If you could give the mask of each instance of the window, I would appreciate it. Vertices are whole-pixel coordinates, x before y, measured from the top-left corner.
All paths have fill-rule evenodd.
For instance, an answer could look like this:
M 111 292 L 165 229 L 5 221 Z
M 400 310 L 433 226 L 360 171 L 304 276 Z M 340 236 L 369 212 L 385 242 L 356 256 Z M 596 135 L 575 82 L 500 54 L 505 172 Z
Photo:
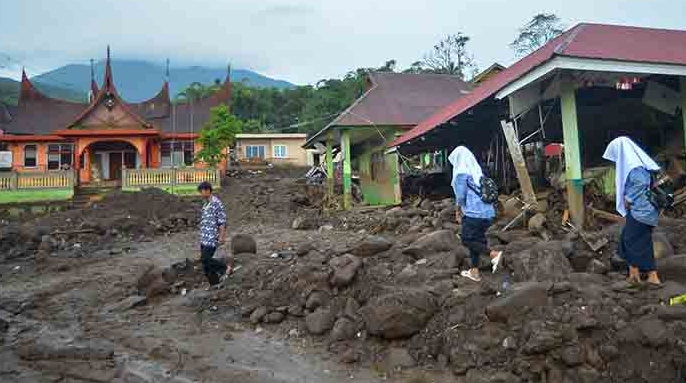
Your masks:
M 72 165 L 73 153 L 71 144 L 49 144 L 48 147 L 48 170 L 57 170 L 71 167 Z
M 24 167 L 32 168 L 37 166 L 37 149 L 36 145 L 26 145 L 24 148 Z
M 162 167 L 181 166 L 192 166 L 194 159 L 194 145 L 193 141 L 166 141 L 161 143 L 161 163 Z
M 287 158 L 287 153 L 286 146 L 284 145 L 276 145 L 273 147 L 274 151 L 273 157 L 276 158 Z
M 264 159 L 265 157 L 265 147 L 263 146 L 246 146 L 246 157 L 249 158 L 257 158 Z

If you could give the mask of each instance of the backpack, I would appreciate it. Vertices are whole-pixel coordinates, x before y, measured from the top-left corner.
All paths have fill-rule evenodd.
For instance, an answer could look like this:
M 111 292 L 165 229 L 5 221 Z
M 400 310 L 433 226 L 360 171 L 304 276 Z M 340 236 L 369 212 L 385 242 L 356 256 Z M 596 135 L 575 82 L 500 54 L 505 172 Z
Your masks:
M 475 190 L 468 182 L 468 187 L 475 193 L 480 196 L 483 202 L 489 204 L 493 204 L 498 202 L 498 186 L 494 179 L 482 176 L 480 180 L 480 190 Z
M 658 172 L 651 172 L 651 186 L 647 192 L 647 196 L 650 203 L 658 210 L 671 210 L 674 206 L 674 187 L 668 176 L 658 176 Z

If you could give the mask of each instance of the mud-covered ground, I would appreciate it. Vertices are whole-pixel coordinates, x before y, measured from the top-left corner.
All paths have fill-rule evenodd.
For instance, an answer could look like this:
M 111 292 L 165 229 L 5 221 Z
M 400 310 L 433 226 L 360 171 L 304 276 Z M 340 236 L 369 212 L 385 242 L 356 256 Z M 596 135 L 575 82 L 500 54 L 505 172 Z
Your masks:
M 218 257 L 232 260 L 237 269 L 220 289 L 206 290 L 207 285 L 193 258 L 197 257 L 197 203 L 149 191 L 136 195 L 114 195 L 83 211 L 70 211 L 26 222 L 4 222 L 0 232 L 0 382 L 364 382 L 387 381 L 418 382 L 677 382 L 686 359 L 686 306 L 667 306 L 669 297 L 686 293 L 685 221 L 665 220 L 656 234 L 660 252 L 658 266 L 665 283 L 662 288 L 632 288 L 623 284 L 622 262 L 614 256 L 620 227 L 612 225 L 584 240 L 575 234 L 561 234 L 544 242 L 541 227 L 500 232 L 504 219 L 489 232 L 490 244 L 506 253 L 502 269 L 493 275 L 484 259 L 483 283 L 477 284 L 455 276 L 467 265 L 466 250 L 459 244 L 451 201 L 425 201 L 394 209 L 373 209 L 329 215 L 320 212 L 312 193 L 285 173 L 234 177 L 220 193 L 228 210 L 230 243 L 220 249 Z M 586 242 L 605 238 L 609 244 L 593 252 Z

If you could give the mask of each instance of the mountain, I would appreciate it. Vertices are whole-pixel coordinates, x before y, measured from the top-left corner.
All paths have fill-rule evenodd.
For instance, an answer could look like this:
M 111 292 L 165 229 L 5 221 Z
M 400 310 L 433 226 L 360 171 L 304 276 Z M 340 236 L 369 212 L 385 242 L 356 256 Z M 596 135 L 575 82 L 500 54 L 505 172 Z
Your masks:
M 125 100 L 133 102 L 142 101 L 151 97 L 158 93 L 164 81 L 165 68 L 163 66 L 141 61 L 112 60 L 112 67 L 115 84 L 121 95 Z M 194 66 L 183 68 L 170 68 L 170 91 L 172 98 L 195 81 L 208 85 L 213 84 L 216 80 L 225 81 L 227 69 L 223 69 Z M 71 65 L 64 66 L 49 72 L 36 76 L 32 80 L 55 85 L 65 84 L 72 88 L 88 92 L 90 88 L 90 65 Z M 248 70 L 234 69 L 231 74 L 232 82 L 246 81 L 251 85 L 259 87 L 289 88 L 295 86 L 289 82 L 273 79 Z M 105 62 L 99 62 L 96 66 L 96 81 L 99 87 L 102 82 L 105 69 Z
M 40 80 L 36 80 L 32 82 L 40 92 L 51 97 L 72 101 L 87 102 L 87 93 L 79 91 L 74 89 L 70 89 L 65 86 L 55 85 L 50 85 Z M 17 105 L 20 91 L 21 83 L 12 79 L 0 77 L 0 102 L 1 102 L 11 105 Z

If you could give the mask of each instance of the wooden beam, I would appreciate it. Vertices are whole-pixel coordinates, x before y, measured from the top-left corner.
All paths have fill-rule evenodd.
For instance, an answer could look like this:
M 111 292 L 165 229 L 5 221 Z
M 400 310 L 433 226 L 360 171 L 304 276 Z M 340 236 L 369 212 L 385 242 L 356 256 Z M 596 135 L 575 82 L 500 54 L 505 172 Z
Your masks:
M 329 136 L 326 141 L 326 157 L 327 187 L 326 192 L 328 198 L 332 198 L 334 194 L 334 177 L 333 154 L 333 141 Z
M 343 159 L 343 194 L 344 192 L 343 205 L 344 209 L 349 210 L 352 206 L 352 179 L 351 158 L 350 135 L 350 130 L 341 130 L 341 147 Z
M 584 216 L 583 185 L 577 113 L 575 85 L 573 81 L 562 79 L 561 88 L 561 108 L 566 172 L 567 196 L 571 218 L 574 224 L 579 228 L 583 228 Z
M 512 123 L 511 122 L 501 121 L 502 127 L 514 165 L 519 183 L 522 191 L 523 199 L 526 205 L 536 205 L 537 201 L 526 163 L 524 159 L 516 132 Z

